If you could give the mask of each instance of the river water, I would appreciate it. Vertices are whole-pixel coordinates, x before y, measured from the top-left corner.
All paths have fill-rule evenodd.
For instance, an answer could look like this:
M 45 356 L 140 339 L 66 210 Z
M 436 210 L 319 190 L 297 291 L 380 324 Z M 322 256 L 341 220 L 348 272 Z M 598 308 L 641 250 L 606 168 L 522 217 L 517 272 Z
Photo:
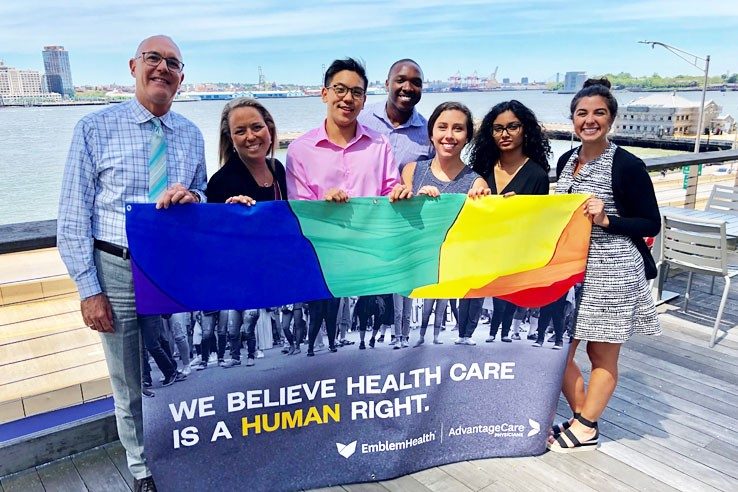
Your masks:
M 56 218 L 62 173 L 74 126 L 81 117 L 90 112 L 99 110 L 102 106 L 79 106 L 48 108 L 0 108 L 0 218 L 0 224 L 6 224 Z M 439 103 L 450 100 L 460 101 L 467 105 L 479 120 L 495 103 L 514 98 L 519 100 L 534 110 L 540 122 L 561 123 L 568 121 L 568 108 L 572 95 L 549 94 L 538 91 L 502 91 L 478 93 L 425 93 L 417 109 L 427 117 Z M 325 116 L 325 106 L 318 97 L 261 100 L 273 115 L 279 132 L 302 132 L 321 124 Z M 225 101 L 199 101 L 195 102 L 175 102 L 172 108 L 197 124 L 204 136 L 209 177 L 217 170 L 218 121 Z M 724 112 L 738 115 L 738 92 L 718 93 L 708 93 L 708 99 L 713 99 L 724 107 Z M 552 163 L 571 146 L 568 141 L 552 141 L 554 156 Z M 644 94 L 621 92 L 616 94 L 620 103 L 624 104 Z M 664 152 L 652 149 L 637 149 L 636 153 L 645 158 Z M 699 100 L 700 92 L 679 93 L 688 99 Z M 383 100 L 386 96 L 368 96 L 367 104 Z M 277 152 L 283 163 L 285 150 Z

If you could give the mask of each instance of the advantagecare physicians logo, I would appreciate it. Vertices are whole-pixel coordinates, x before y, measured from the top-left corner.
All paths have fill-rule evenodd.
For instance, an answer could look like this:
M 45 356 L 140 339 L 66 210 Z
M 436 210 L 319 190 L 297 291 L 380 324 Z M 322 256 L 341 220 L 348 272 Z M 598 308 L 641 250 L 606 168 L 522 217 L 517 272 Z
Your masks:
M 448 436 L 452 437 L 477 434 L 486 434 L 491 436 L 500 438 L 509 437 L 531 437 L 541 432 L 540 423 L 532 419 L 528 419 L 528 426 L 522 424 L 509 422 L 493 424 L 482 424 L 470 426 L 463 426 L 449 427 Z

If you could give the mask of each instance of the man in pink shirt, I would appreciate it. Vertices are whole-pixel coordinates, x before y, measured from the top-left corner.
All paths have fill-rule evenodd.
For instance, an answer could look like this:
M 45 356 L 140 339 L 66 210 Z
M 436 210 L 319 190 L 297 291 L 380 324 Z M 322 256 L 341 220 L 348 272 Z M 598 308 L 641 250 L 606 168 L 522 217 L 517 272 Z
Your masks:
M 288 199 L 319 200 L 346 202 L 352 197 L 389 195 L 395 185 L 401 185 L 399 170 L 388 138 L 357 123 L 357 118 L 365 103 L 368 81 L 364 67 L 354 59 L 335 60 L 326 71 L 321 96 L 327 107 L 327 116 L 323 125 L 308 132 L 291 143 L 288 149 L 286 167 Z M 330 352 L 336 352 L 335 343 L 336 321 L 339 299 L 309 302 L 310 320 L 307 356 L 313 356 L 314 342 L 324 319 L 326 323 Z

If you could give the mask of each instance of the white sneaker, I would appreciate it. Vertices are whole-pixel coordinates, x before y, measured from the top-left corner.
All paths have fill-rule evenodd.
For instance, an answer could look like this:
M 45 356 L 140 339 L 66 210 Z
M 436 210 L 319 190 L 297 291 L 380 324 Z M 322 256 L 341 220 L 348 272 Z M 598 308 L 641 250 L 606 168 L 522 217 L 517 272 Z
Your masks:
M 409 347 L 409 342 L 407 338 L 408 337 L 404 337 L 401 342 L 401 347 L 405 348 Z
M 459 338 L 455 340 L 454 339 L 454 344 L 457 344 L 462 345 L 466 344 L 466 339 L 464 338 Z
M 190 367 L 194 367 L 200 365 L 202 359 L 201 355 L 197 355 L 190 363 Z
M 471 345 L 473 346 L 478 344 L 472 339 L 473 338 L 468 337 L 465 340 L 465 344 L 467 345 Z
M 256 358 L 259 359 L 264 358 L 265 356 L 263 351 L 259 350 L 257 350 L 256 353 Z
M 189 376 L 191 373 L 191 365 L 188 365 L 184 367 L 181 372 L 184 376 Z

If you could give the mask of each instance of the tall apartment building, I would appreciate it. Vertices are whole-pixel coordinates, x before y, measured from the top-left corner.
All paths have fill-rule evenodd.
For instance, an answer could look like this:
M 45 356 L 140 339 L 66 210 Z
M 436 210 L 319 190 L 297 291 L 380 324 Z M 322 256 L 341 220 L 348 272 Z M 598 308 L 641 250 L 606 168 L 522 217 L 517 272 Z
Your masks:
M 50 92 L 54 92 L 71 98 L 75 95 L 70 66 L 68 53 L 63 46 L 45 46 L 42 52 L 48 89 Z

